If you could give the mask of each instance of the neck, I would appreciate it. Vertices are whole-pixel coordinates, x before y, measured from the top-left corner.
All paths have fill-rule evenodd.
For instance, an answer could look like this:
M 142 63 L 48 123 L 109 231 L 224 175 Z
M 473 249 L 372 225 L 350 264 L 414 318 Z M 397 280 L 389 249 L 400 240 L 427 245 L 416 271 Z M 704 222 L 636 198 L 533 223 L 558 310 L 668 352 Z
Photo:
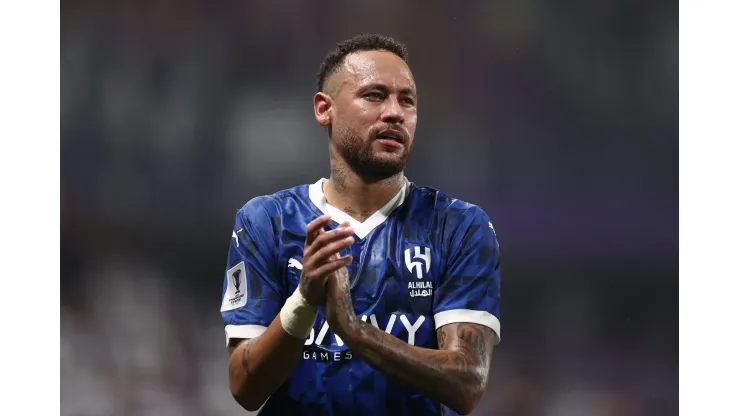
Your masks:
M 405 183 L 403 171 L 391 177 L 379 180 L 366 180 L 350 169 L 346 164 L 336 160 L 332 160 L 332 169 L 330 178 L 325 184 L 323 190 L 326 199 L 329 204 L 340 209 L 358 221 L 362 222 L 389 202 L 399 191 Z

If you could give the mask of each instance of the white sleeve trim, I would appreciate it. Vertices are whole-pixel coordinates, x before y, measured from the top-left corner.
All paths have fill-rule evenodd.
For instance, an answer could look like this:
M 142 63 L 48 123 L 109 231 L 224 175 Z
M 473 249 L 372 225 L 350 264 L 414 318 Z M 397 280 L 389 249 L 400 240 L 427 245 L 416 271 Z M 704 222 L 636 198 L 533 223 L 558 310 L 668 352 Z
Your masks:
M 230 339 L 247 339 L 254 338 L 262 334 L 267 328 L 261 325 L 226 325 L 225 330 L 227 347 Z
M 500 322 L 498 318 L 492 314 L 486 311 L 471 310 L 465 309 L 455 309 L 439 312 L 434 315 L 435 329 L 438 329 L 445 325 L 453 323 L 473 323 L 486 326 L 492 329 L 496 333 L 496 338 L 494 345 L 500 343 Z

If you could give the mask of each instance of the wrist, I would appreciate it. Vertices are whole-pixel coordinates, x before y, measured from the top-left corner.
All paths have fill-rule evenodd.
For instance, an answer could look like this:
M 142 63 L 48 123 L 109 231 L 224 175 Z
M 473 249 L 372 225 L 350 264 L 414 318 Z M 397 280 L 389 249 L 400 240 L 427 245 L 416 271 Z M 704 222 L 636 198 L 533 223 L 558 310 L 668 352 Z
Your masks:
M 319 308 L 310 304 L 301 293 L 300 289 L 296 289 L 291 296 L 287 299 L 280 312 L 280 319 L 283 329 L 290 335 L 300 339 L 305 339 L 308 337 L 317 317 Z
M 362 335 L 362 326 L 363 322 L 353 313 L 339 325 L 336 331 L 342 340 L 349 345 L 359 341 Z
M 318 309 L 321 305 L 322 303 L 320 300 L 318 301 L 304 293 L 304 286 L 300 283 L 294 292 L 294 295 L 299 296 L 301 297 L 306 304 L 310 306 Z

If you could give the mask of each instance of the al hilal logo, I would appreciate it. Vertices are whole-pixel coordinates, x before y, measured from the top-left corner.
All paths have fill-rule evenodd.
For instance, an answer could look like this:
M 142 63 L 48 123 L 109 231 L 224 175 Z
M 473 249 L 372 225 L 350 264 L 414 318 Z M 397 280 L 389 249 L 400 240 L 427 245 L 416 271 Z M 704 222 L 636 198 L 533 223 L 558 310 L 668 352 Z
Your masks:
M 423 280 L 425 271 L 428 274 L 431 264 L 431 253 L 430 248 L 417 246 L 413 248 L 414 255 L 411 257 L 412 249 L 406 249 L 404 253 L 404 259 L 406 267 L 413 274 L 414 272 L 418 280 Z M 412 282 L 414 281 L 408 283 L 409 295 L 412 297 L 427 297 L 432 295 L 433 291 L 432 281 L 428 281 Z
M 404 258 L 406 266 L 411 273 L 415 271 L 417 279 L 422 279 L 424 271 L 429 272 L 431 260 L 430 248 L 416 246 L 414 249 L 414 254 L 413 259 L 416 261 L 412 261 L 411 253 L 411 249 L 406 249 L 404 253 Z M 425 249 L 422 255 L 421 249 Z M 416 259 L 422 260 L 417 262 Z

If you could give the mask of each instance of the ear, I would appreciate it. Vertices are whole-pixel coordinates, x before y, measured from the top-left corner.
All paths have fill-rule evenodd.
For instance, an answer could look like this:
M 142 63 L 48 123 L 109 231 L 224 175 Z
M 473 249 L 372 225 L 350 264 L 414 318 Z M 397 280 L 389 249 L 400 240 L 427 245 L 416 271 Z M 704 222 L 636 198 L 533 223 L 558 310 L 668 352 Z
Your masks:
M 331 119 L 330 112 L 333 106 L 333 102 L 330 96 L 322 92 L 319 92 L 315 94 L 313 103 L 315 116 L 317 121 L 321 126 L 326 127 L 331 123 Z

